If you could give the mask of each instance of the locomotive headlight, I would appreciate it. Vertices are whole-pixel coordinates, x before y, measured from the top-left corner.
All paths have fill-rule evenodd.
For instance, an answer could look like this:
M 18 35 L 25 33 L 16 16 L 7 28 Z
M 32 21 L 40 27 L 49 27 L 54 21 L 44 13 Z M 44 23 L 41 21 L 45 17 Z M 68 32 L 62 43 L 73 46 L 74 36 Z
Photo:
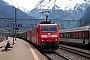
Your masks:
M 44 41 L 43 39 L 42 42 Z
M 53 40 L 56 41 L 58 41 L 58 39 Z

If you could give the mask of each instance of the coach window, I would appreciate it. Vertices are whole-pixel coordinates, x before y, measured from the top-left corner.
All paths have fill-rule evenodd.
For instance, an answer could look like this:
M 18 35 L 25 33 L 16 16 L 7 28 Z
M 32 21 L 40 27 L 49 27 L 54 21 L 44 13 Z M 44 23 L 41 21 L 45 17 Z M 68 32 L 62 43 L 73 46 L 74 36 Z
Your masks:
M 88 31 L 85 31 L 84 34 L 84 38 L 87 39 L 88 39 L 89 35 L 88 37 Z
M 63 37 L 63 35 L 62 33 L 60 37 Z
M 65 33 L 63 33 L 63 37 L 65 37 Z
M 76 38 L 78 38 L 78 32 L 76 32 Z
M 74 31 L 72 35 L 73 37 L 74 39 L 75 37 L 75 35 Z
M 71 36 L 70 32 L 68 35 L 69 39 Z
M 65 37 L 68 35 L 65 33 L 64 36 Z
M 69 34 L 70 33 L 67 33 L 67 39 Z
M 79 32 L 79 38 L 82 38 L 83 37 L 83 33 L 81 32 Z

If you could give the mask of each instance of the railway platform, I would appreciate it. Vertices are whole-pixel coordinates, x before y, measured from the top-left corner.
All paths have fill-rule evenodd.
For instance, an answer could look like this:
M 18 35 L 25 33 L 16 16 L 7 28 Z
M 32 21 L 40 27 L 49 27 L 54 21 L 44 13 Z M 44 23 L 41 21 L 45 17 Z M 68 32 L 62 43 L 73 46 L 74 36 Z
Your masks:
M 48 60 L 45 58 L 45 56 L 42 55 L 37 49 L 31 45 L 31 44 L 21 39 L 18 38 L 16 38 L 16 40 L 14 41 L 15 43 L 12 48 L 10 48 L 9 49 L 5 51 L 5 48 L 4 47 L 6 45 L 7 42 L 6 41 L 0 42 L 0 47 L 2 47 L 2 48 L 0 48 L 0 60 Z M 10 42 L 11 45 L 13 41 L 13 38 L 10 37 L 8 39 Z M 2 46 L 3 46 L 3 47 Z

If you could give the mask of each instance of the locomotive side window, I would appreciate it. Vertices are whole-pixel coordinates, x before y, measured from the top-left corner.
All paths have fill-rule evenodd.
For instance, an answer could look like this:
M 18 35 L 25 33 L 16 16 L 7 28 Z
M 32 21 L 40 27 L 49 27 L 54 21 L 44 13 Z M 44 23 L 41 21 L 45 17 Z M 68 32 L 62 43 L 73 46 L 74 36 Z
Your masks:
M 41 26 L 41 31 L 44 32 L 56 32 L 57 30 L 56 31 L 56 26 Z

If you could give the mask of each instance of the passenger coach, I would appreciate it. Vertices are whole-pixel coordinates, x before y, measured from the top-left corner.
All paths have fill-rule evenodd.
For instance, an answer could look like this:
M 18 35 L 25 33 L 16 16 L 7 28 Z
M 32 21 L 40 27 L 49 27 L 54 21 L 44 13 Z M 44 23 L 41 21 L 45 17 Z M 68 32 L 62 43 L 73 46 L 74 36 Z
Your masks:
M 66 29 L 60 30 L 60 34 L 61 40 L 59 41 L 65 44 L 81 45 L 89 45 L 90 47 L 90 31 L 89 26 L 84 26 L 86 27 L 80 27 L 76 28 Z

